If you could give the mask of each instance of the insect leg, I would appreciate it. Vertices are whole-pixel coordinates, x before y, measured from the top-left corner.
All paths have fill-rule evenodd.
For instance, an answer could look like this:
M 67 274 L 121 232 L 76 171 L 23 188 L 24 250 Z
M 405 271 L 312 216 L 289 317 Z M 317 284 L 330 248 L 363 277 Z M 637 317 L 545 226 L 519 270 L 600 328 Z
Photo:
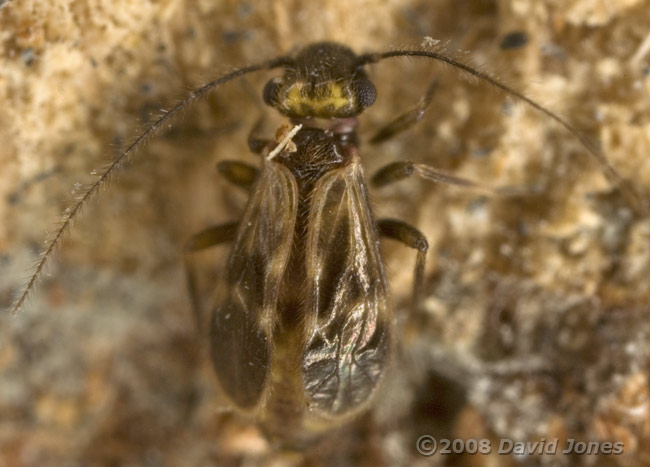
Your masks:
M 237 161 L 222 161 L 217 164 L 217 169 L 222 176 L 231 183 L 244 189 L 249 192 L 259 172 L 257 168 L 251 165 Z
M 574 126 L 561 116 L 530 98 L 521 92 L 509 86 L 487 73 L 441 52 L 422 50 L 395 50 L 386 52 L 365 54 L 358 57 L 358 67 L 378 62 L 391 57 L 423 57 L 447 64 L 501 91 L 512 98 L 522 102 L 553 120 L 579 141 L 584 148 L 598 164 L 610 183 L 620 189 L 632 209 L 643 215 L 647 215 L 650 209 L 648 201 L 644 199 L 634 190 L 611 164 L 603 153 L 586 137 Z
M 202 329 L 201 324 L 201 309 L 196 274 L 189 257 L 191 253 L 199 251 L 224 243 L 233 241 L 236 237 L 238 222 L 230 222 L 212 226 L 192 236 L 186 243 L 184 249 L 184 263 L 186 275 L 186 281 L 190 297 L 192 309 L 195 319 L 196 326 L 199 331 Z
M 40 257 L 37 261 L 31 276 L 20 292 L 9 311 L 13 315 L 19 311 L 40 277 L 46 263 L 62 240 L 66 231 L 88 202 L 111 177 L 127 164 L 140 147 L 151 137 L 169 127 L 175 116 L 179 114 L 182 109 L 199 99 L 211 90 L 227 82 L 252 72 L 277 68 L 291 63 L 291 59 L 284 57 L 279 57 L 269 61 L 237 69 L 212 81 L 197 89 L 173 107 L 165 112 L 151 125 L 138 135 L 128 147 L 103 170 L 96 180 L 83 189 L 72 206 L 66 210 L 62 219 L 52 238 L 47 243 Z
M 257 89 L 245 78 L 244 78 L 239 82 L 251 100 L 259 110 L 260 116 L 251 130 L 247 140 L 249 148 L 254 154 L 261 154 L 265 147 L 269 144 L 270 140 L 266 138 L 259 137 L 262 132 L 265 121 L 266 110 L 259 100 Z
M 435 78 L 429 86 L 426 93 L 415 106 L 399 116 L 377 131 L 370 141 L 371 145 L 383 142 L 408 129 L 423 118 L 425 112 L 432 100 L 439 81 Z
M 464 187 L 482 192 L 487 195 L 504 196 L 527 196 L 538 194 L 541 188 L 534 186 L 515 186 L 493 187 L 478 182 L 453 175 L 430 166 L 409 161 L 397 161 L 389 164 L 381 168 L 375 173 L 371 179 L 371 184 L 376 187 L 380 187 L 416 175 L 431 181 Z
M 255 154 L 261 154 L 264 149 L 271 141 L 271 140 L 259 137 L 259 135 L 264 125 L 264 115 L 258 119 L 258 120 L 254 126 L 249 134 L 248 139 L 248 145 L 250 150 Z
M 392 219 L 379 219 L 377 224 L 380 235 L 386 237 L 399 241 L 409 247 L 417 250 L 416 262 L 414 273 L 412 297 L 412 310 L 416 312 L 421 299 L 425 265 L 426 259 L 426 254 L 429 248 L 428 243 L 424 235 L 414 227 L 401 221 Z

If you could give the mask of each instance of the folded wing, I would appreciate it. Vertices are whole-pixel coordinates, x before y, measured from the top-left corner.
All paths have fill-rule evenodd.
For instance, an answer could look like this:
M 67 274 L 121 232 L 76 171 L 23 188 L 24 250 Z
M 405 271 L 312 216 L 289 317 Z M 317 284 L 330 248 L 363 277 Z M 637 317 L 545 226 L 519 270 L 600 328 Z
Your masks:
M 378 238 L 367 195 L 367 191 L 358 157 L 347 166 L 327 173 L 318 182 L 314 189 L 310 209 L 306 257 L 307 269 L 306 328 L 309 332 L 302 367 L 305 391 L 310 408 L 332 416 L 347 415 L 362 409 L 374 392 L 385 370 L 390 348 L 390 317 L 388 311 L 388 294 L 384 270 L 378 247 Z
M 272 330 L 276 320 L 278 295 L 291 250 L 297 211 L 297 184 L 288 168 L 267 160 L 253 187 L 247 207 L 239 225 L 238 234 L 227 265 L 226 278 L 213 312 L 211 326 L 211 346 L 212 358 L 218 378 L 222 387 L 232 400 L 242 409 L 252 409 L 258 404 L 268 382 L 271 360 Z

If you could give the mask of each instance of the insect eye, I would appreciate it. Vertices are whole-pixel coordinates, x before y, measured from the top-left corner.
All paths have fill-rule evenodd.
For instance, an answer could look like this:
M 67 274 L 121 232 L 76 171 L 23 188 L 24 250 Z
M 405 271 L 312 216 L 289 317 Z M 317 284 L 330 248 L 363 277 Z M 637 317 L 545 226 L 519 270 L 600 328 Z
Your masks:
M 276 77 L 267 82 L 264 88 L 263 93 L 263 99 L 266 104 L 273 107 L 277 102 L 278 94 L 282 84 L 282 78 Z
M 364 77 L 356 79 L 352 84 L 353 89 L 357 99 L 358 104 L 360 108 L 364 109 L 370 106 L 375 102 L 377 94 L 376 89 L 372 82 L 368 79 Z

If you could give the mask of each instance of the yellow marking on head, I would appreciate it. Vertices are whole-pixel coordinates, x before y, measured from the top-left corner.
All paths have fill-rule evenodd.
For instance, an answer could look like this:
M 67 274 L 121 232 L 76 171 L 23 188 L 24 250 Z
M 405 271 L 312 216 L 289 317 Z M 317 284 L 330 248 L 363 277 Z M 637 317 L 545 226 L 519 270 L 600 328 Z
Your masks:
M 303 107 L 307 106 L 313 109 L 317 113 L 325 111 L 329 106 L 336 110 L 348 107 L 351 103 L 351 98 L 344 95 L 343 90 L 339 84 L 329 81 L 326 86 L 327 91 L 318 94 L 322 94 L 315 97 L 311 97 L 306 95 L 302 92 L 304 87 L 304 83 L 297 83 L 287 92 L 286 107 L 298 114 L 302 113 Z

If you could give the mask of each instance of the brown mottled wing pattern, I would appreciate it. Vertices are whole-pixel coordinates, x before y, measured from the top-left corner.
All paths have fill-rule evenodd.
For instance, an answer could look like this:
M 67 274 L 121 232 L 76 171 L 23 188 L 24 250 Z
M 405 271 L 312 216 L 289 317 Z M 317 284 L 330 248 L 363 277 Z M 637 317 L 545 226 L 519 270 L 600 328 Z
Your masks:
M 220 384 L 231 399 L 242 409 L 251 409 L 259 403 L 267 383 L 271 362 L 272 328 L 276 319 L 278 294 L 291 249 L 297 213 L 297 184 L 291 172 L 285 167 L 274 162 L 266 161 L 264 166 L 253 187 L 249 201 L 239 227 L 236 240 L 228 260 L 224 283 L 213 312 L 211 326 L 211 348 L 212 358 Z
M 343 416 L 361 409 L 369 401 L 383 374 L 389 354 L 391 321 L 388 311 L 388 293 L 383 265 L 378 248 L 378 237 L 368 201 L 367 192 L 360 163 L 356 154 L 354 160 L 346 167 L 329 172 L 322 177 L 314 188 L 310 211 L 307 246 L 307 289 L 305 326 L 308 332 L 302 367 L 305 392 L 311 408 L 333 416 Z

